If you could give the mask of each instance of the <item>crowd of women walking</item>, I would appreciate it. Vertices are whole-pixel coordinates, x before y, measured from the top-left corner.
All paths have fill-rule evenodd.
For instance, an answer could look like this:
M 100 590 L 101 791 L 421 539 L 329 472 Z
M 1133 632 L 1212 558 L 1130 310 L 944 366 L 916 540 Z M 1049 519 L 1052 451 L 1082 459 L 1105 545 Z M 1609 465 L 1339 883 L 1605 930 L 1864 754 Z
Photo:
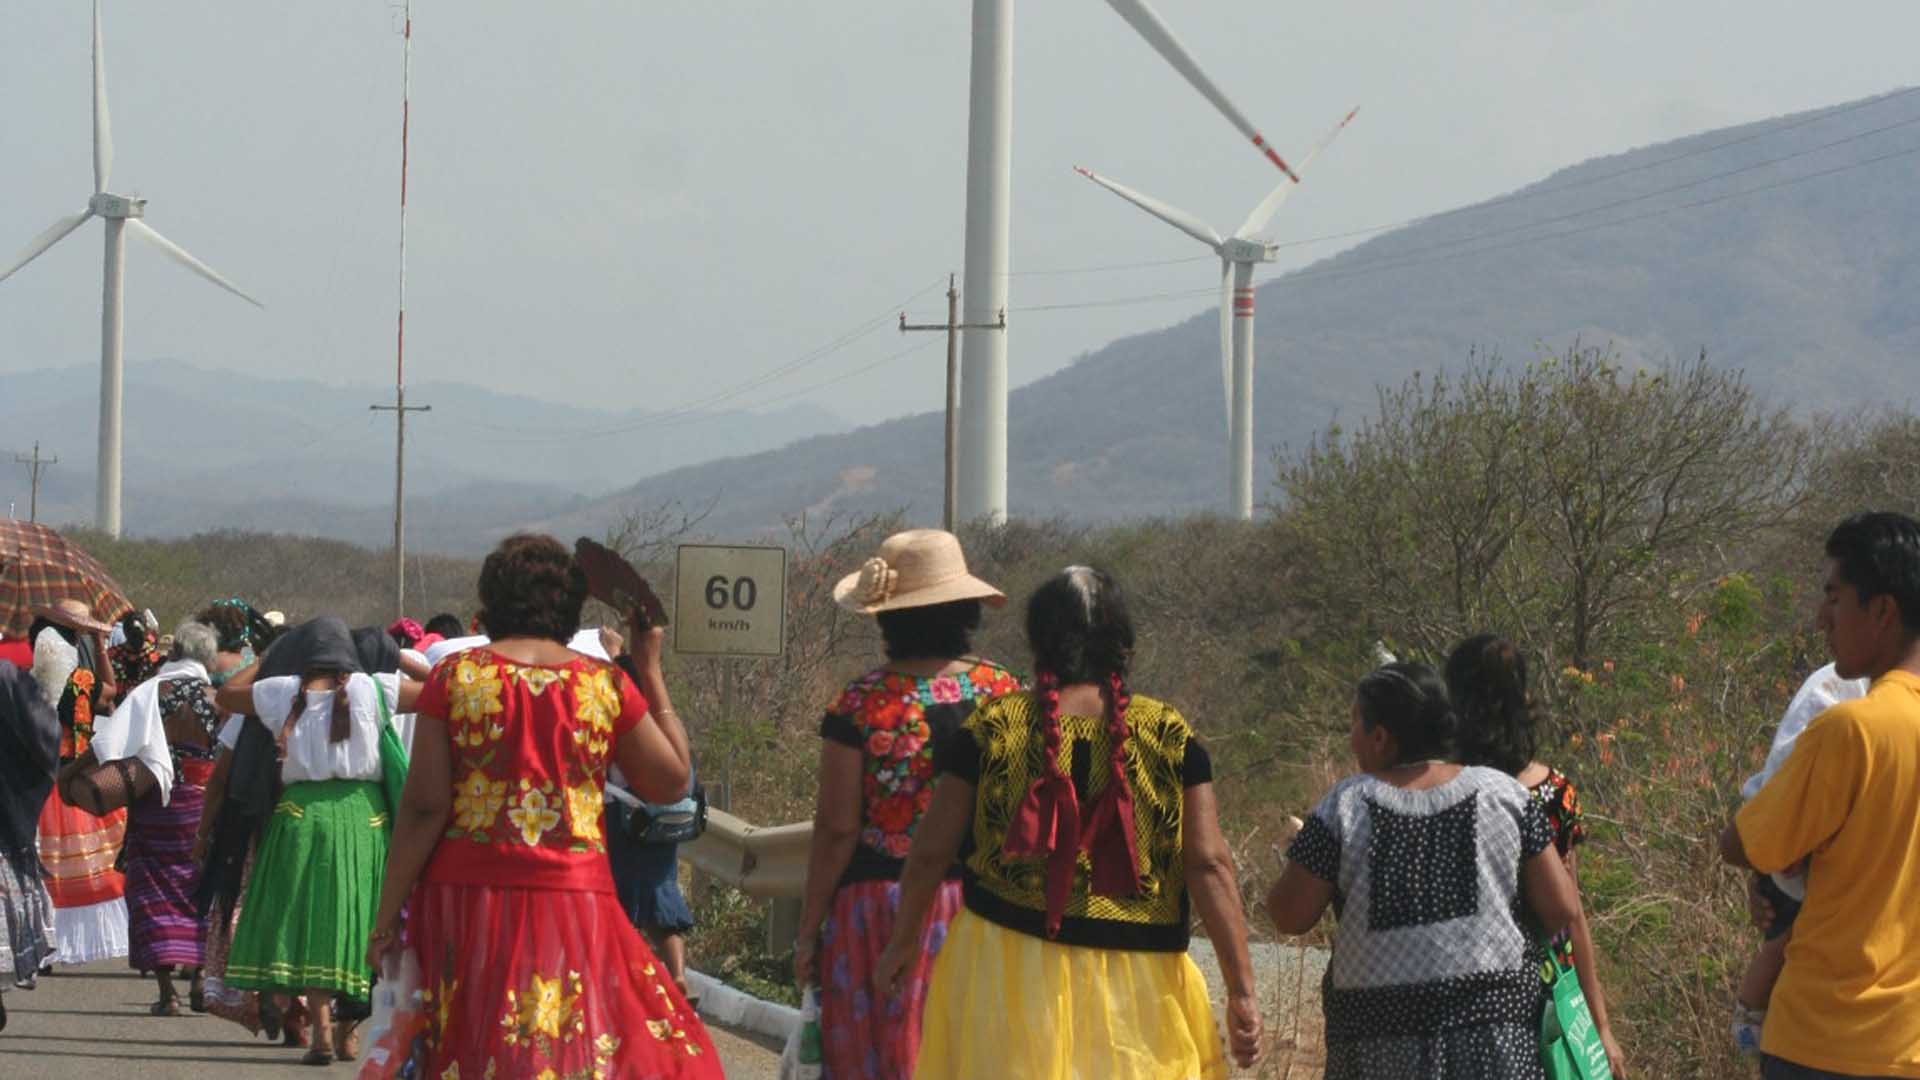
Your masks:
M 580 632 L 589 573 L 551 537 L 506 539 L 481 568 L 475 633 L 451 623 L 356 630 L 324 617 L 289 628 L 235 600 L 215 604 L 172 633 L 163 661 L 150 619 L 106 627 L 74 604 L 48 609 L 18 660 L 0 659 L 0 946 L 19 986 L 42 968 L 120 952 L 157 979 L 156 1014 L 178 1011 L 175 976 L 188 979 L 189 1005 L 299 1044 L 314 1065 L 357 1054 L 352 1033 L 385 960 L 411 953 L 423 992 L 424 1027 L 403 1052 L 421 1078 L 720 1076 L 713 1046 L 687 998 L 678 934 L 691 924 L 668 851 L 635 848 L 630 811 L 687 796 L 693 756 L 661 670 L 662 633 L 635 610 L 621 630 Z M 1240 871 L 1222 834 L 1208 748 L 1181 710 L 1133 680 L 1138 637 L 1121 581 L 1087 565 L 1063 568 L 1025 599 L 1026 656 L 1001 661 L 976 654 L 973 638 L 1005 593 L 970 573 L 958 539 L 940 530 L 896 533 L 835 587 L 835 601 L 877 621 L 887 658 L 839 692 L 822 718 L 819 792 L 793 974 L 816 993 L 827 1077 L 1220 1077 L 1259 1058 L 1263 1035 Z M 1355 684 L 1349 729 L 1355 768 L 1308 812 L 1265 890 L 1265 915 L 1282 934 L 1302 934 L 1337 914 L 1323 991 L 1328 1078 L 1544 1078 L 1543 1018 L 1580 999 L 1578 1076 L 1625 1075 L 1574 873 L 1585 831 L 1574 783 L 1537 757 L 1525 657 L 1511 642 L 1482 634 L 1459 642 L 1439 668 L 1387 659 Z M 1876 678 L 1860 712 L 1843 703 L 1795 729 L 1725 841 L 1730 863 L 1799 874 L 1806 905 L 1783 963 L 1758 957 L 1740 996 L 1770 1077 L 1920 1076 L 1920 936 L 1904 884 L 1849 892 L 1893 899 L 1839 919 L 1820 853 L 1868 843 L 1842 813 L 1789 801 L 1834 772 L 1843 721 L 1868 734 L 1872 775 L 1878 843 L 1920 856 L 1920 673 L 1920 591 L 1920 524 L 1869 514 L 1836 530 L 1822 618 L 1840 676 Z M 1811 1000 L 1845 1043 L 1851 1072 L 1801 1048 Z M 1221 1018 L 1188 949 L 1195 917 L 1211 942 L 1226 989 Z M 1777 978 L 1803 1015 L 1757 1019 Z M 1757 893 L 1755 916 L 1770 926 L 1793 916 Z M 1827 1002 L 1809 970 L 1835 965 Z M 1845 933 L 1870 934 L 1871 948 L 1847 950 Z

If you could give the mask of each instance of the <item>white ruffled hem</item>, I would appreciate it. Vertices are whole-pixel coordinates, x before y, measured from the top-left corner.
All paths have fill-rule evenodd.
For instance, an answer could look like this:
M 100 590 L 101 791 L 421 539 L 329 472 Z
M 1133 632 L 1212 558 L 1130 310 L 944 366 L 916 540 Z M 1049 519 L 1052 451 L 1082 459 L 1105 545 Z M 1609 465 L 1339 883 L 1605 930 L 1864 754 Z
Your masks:
M 117 898 L 84 907 L 54 909 L 56 953 L 53 959 L 60 964 L 80 964 L 127 956 L 129 952 L 128 927 L 128 913 L 124 898 Z

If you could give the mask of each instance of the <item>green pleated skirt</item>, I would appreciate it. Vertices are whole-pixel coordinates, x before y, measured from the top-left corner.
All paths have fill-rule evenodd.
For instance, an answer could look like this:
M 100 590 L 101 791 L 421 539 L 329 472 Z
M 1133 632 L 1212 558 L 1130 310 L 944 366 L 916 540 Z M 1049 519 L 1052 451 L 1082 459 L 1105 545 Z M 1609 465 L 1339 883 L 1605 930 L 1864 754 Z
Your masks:
M 318 987 L 366 1000 L 373 971 L 364 962 L 386 865 L 390 830 L 389 807 L 379 782 L 330 780 L 289 784 L 265 827 L 231 944 L 226 975 L 227 985 L 242 989 L 292 991 Z

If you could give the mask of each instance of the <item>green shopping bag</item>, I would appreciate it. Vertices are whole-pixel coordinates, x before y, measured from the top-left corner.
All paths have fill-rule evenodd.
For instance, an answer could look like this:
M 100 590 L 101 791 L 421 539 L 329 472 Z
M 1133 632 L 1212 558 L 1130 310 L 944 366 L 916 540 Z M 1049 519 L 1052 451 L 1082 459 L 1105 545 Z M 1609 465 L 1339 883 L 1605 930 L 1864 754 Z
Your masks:
M 393 727 L 391 713 L 379 680 L 375 678 L 374 687 L 378 711 L 380 735 L 378 749 L 382 767 L 382 786 L 388 802 L 386 825 L 390 833 L 398 814 L 406 776 L 410 765 L 409 756 Z
M 1541 1025 L 1541 1052 L 1548 1080 L 1613 1080 L 1608 1059 L 1573 966 L 1570 942 L 1551 949 L 1541 966 L 1541 976 L 1550 988 L 1550 997 L 1543 1009 Z

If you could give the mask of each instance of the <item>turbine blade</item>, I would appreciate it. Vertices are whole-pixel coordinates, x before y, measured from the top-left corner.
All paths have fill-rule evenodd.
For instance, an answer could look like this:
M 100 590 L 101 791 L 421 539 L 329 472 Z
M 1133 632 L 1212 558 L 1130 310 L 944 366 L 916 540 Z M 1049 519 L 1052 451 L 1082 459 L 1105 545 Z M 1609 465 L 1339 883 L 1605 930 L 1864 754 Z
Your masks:
M 1253 211 L 1235 234 L 1235 238 L 1250 239 L 1255 234 L 1263 231 L 1297 184 L 1298 180 L 1286 180 L 1277 185 Z M 1300 162 L 1298 168 L 1302 172 L 1333 142 L 1357 113 L 1357 107 L 1348 112 L 1337 125 L 1321 138 Z
M 93 160 L 96 193 L 105 192 L 109 181 L 113 152 L 110 128 L 104 65 L 104 55 L 100 0 L 95 0 L 93 15 L 93 49 L 94 107 L 93 111 L 94 133 Z
M 1075 171 L 1178 229 L 1218 250 L 1223 242 L 1216 230 L 1192 215 L 1095 173 L 1081 166 L 1075 166 Z
M 1232 421 L 1232 270 L 1231 262 L 1223 258 L 1221 263 L 1220 310 L 1219 320 L 1223 409 L 1227 430 L 1231 433 Z
M 30 241 L 13 262 L 0 272 L 0 281 L 3 281 L 77 228 L 92 216 L 92 211 L 88 210 L 61 219 Z
M 1107 0 L 1110 5 L 1244 136 L 1284 173 L 1297 182 L 1298 177 L 1239 109 L 1206 74 L 1154 10 L 1143 0 Z
M 186 251 L 160 234 L 139 218 L 130 218 L 126 220 L 127 229 L 152 243 L 176 261 L 215 284 L 254 305 L 263 308 L 263 304 L 243 291 Z

